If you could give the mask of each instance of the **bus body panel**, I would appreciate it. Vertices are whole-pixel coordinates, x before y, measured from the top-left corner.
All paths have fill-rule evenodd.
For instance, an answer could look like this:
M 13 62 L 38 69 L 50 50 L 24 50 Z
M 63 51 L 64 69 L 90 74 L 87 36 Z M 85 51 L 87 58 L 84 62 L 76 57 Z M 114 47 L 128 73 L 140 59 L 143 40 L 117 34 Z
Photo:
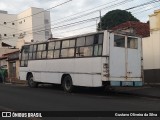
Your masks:
M 21 77 L 20 75 L 21 80 L 26 79 L 27 72 L 31 72 L 33 74 L 34 78 L 34 80 L 38 82 L 53 83 L 61 84 L 61 79 L 63 74 L 69 74 L 73 80 L 73 85 L 80 86 L 87 86 L 91 87 L 96 86 L 94 87 L 102 86 L 101 73 L 101 67 L 102 58 L 100 57 L 97 57 L 93 58 L 87 58 L 64 59 L 57 59 L 53 61 L 52 59 L 48 60 L 33 60 L 28 61 L 28 71 L 25 67 L 20 69 L 20 71 L 24 71 L 20 73 Z

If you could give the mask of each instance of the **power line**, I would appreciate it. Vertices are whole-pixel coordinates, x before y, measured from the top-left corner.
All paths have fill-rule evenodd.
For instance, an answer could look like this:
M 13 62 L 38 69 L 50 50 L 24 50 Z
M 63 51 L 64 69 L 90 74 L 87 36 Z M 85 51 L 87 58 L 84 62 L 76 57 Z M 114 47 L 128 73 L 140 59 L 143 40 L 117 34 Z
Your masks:
M 160 2 L 159 0 L 152 0 L 154 1 L 147 2 L 136 6 L 125 9 L 125 10 L 129 10 L 134 9 L 138 7 L 140 7 L 153 3 Z
M 144 10 L 138 11 L 132 14 L 136 15 L 138 15 L 136 14 L 140 15 L 145 12 L 154 8 L 160 7 L 160 5 L 156 6 L 151 7 L 153 8 L 149 8 Z
M 42 11 L 28 16 L 15 20 L 8 22 L 5 23 L 9 23 L 21 20 L 26 18 L 31 17 L 35 15 L 39 14 L 52 9 L 60 6 L 67 3 L 72 1 L 73 0 L 70 0 L 66 1 L 57 5 Z
M 83 24 L 87 22 L 90 22 L 90 21 L 95 21 L 98 17 L 94 17 L 94 18 L 86 19 L 86 20 L 82 20 L 83 21 L 73 22 L 73 23 L 65 24 L 65 25 L 57 26 L 57 27 L 53 27 L 51 29 L 60 29 L 60 28 L 66 28 L 66 27 L 74 26 L 78 24 L 79 25 L 79 24 Z M 26 31 L 26 32 L 31 32 L 31 33 L 28 33 L 28 34 L 39 33 L 39 32 L 45 32 L 46 30 L 50 30 L 50 29 L 42 29 L 42 30 L 34 31 L 32 32 L 32 31 Z M 7 39 L 12 37 L 7 37 L 7 38 L 4 38 L 0 40 L 4 40 L 4 39 Z M 15 34 L 15 35 L 19 35 L 19 33 Z M 13 37 L 12 38 L 13 38 Z
M 140 6 L 145 4 L 145 5 L 149 3 L 149 2 L 141 4 L 140 5 L 129 8 L 127 9 L 134 9 L 140 7 Z M 61 26 L 56 27 L 58 28 L 53 27 L 55 28 L 50 28 L 53 29 L 57 29 L 65 27 L 70 27 L 66 25 L 63 25 L 63 27 Z M 45 30 L 35 31 L 32 33 L 37 32 L 46 31 L 46 28 Z M 154 2 L 160 2 L 155 0 L 152 2 L 156 3 Z M 74 25 L 72 22 L 72 26 L 74 26 L 76 23 Z M 152 3 L 151 1 L 150 3 Z
M 79 30 L 82 29 L 88 28 L 96 25 L 94 24 L 87 26 L 75 29 L 63 32 L 59 32 L 60 35 L 62 33 L 66 33 Z M 56 34 L 59 34 L 58 33 L 53 33 Z
M 89 13 L 78 16 L 75 17 L 70 19 L 69 21 L 69 19 L 56 23 L 56 24 L 60 25 L 59 24 L 63 22 L 67 22 L 78 18 L 82 18 L 82 17 L 93 13 L 99 11 L 97 10 L 95 11 L 89 12 Z M 124 0 L 120 2 L 106 7 L 105 8 L 115 7 L 114 6 L 123 4 L 125 1 L 125 4 L 128 0 Z M 24 30 L 20 30 L 18 31 L 23 31 L 24 33 Z M 112 0 L 111 4 L 113 2 Z M 99 5 L 98 7 L 100 7 Z M 91 10 L 90 8 L 89 10 Z M 81 11 L 80 13 L 82 13 Z M 39 29 L 38 27 L 37 29 Z M 129 0 L 130 1 L 132 0 Z M 102 6 L 102 5 L 101 4 L 101 6 Z M 87 9 L 87 11 L 88 11 L 88 10 Z M 77 12 L 77 14 L 78 14 L 78 13 Z M 50 24 L 50 23 L 49 22 L 49 24 Z M 12 28 L 11 27 L 11 29 L 12 29 Z M 15 28 L 14 27 L 14 29 L 15 29 Z
M 56 23 L 54 24 L 59 24 L 73 20 L 78 18 L 80 18 L 84 16 L 86 16 L 88 15 L 91 14 L 97 11 L 94 11 L 88 14 L 89 13 L 85 14 L 83 16 L 78 16 L 74 18 L 71 18 L 71 20 L 68 20 L 68 19 L 63 21 L 59 21 L 60 19 L 56 20 L 56 21 L 59 21 L 59 22 Z M 75 16 L 76 15 L 88 11 L 92 9 L 85 10 L 86 10 L 72 15 L 70 16 L 64 17 L 67 18 L 67 17 Z M 104 6 L 104 5 L 109 4 L 109 3 L 107 3 L 93 8 L 91 8 L 94 9 L 100 7 L 100 6 Z M 117 0 L 115 0 L 111 2 L 110 3 L 116 2 L 115 1 L 117 1 Z M 55 22 L 55 21 L 51 21 L 49 24 L 53 22 Z M 33 27 L 30 27 L 25 29 L 28 29 Z M 19 30 L 19 31 L 23 31 L 23 30 Z M 10 22 L 7 22 L 7 23 L 10 23 Z M 14 30 L 15 28 L 13 28 Z M 110 6 L 107 6 L 110 7 Z M 37 27 L 37 26 L 34 26 Z M 38 26 L 39 27 L 39 25 Z M 62 19 L 62 18 L 61 18 Z M 64 18 L 63 18 L 64 19 Z M 17 20 L 18 21 L 18 20 Z M 3 25 L 4 26 L 4 25 Z M 11 28 L 12 29 L 12 28 Z

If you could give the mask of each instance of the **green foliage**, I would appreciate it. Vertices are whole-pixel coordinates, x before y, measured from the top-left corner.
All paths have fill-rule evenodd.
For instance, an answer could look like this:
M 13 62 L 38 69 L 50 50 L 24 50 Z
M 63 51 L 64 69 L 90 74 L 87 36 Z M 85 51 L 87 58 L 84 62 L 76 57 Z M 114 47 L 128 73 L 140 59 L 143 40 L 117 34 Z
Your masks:
M 101 22 L 102 26 L 102 30 L 110 29 L 118 25 L 127 21 L 139 21 L 138 19 L 133 16 L 130 12 L 123 10 L 115 10 L 111 11 L 105 14 L 102 18 L 102 24 Z M 100 28 L 100 23 L 98 24 L 98 28 L 97 30 L 101 29 Z

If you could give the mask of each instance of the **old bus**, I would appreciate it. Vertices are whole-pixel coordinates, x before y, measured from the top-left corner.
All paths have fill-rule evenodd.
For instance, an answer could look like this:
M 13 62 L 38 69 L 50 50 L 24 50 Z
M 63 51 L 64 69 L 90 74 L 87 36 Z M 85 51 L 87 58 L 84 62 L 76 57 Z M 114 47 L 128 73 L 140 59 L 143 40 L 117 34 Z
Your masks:
M 141 38 L 134 36 L 128 35 L 125 33 L 121 33 L 110 31 L 101 31 L 103 32 L 98 32 L 71 37 L 43 42 L 30 44 L 22 46 L 20 57 L 20 80 L 27 80 L 30 87 L 36 87 L 40 83 L 48 83 L 61 84 L 66 92 L 71 92 L 74 86 L 96 87 L 107 86 L 143 86 L 142 75 L 142 57 L 141 42 Z

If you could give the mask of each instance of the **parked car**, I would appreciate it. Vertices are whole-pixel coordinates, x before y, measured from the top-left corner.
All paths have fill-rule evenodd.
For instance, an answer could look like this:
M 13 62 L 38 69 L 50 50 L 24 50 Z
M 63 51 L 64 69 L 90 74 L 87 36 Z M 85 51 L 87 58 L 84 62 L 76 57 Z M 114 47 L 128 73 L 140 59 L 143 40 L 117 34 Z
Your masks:
M 8 74 L 7 73 L 7 66 L 1 66 L 0 69 L 0 83 L 4 82 Z

